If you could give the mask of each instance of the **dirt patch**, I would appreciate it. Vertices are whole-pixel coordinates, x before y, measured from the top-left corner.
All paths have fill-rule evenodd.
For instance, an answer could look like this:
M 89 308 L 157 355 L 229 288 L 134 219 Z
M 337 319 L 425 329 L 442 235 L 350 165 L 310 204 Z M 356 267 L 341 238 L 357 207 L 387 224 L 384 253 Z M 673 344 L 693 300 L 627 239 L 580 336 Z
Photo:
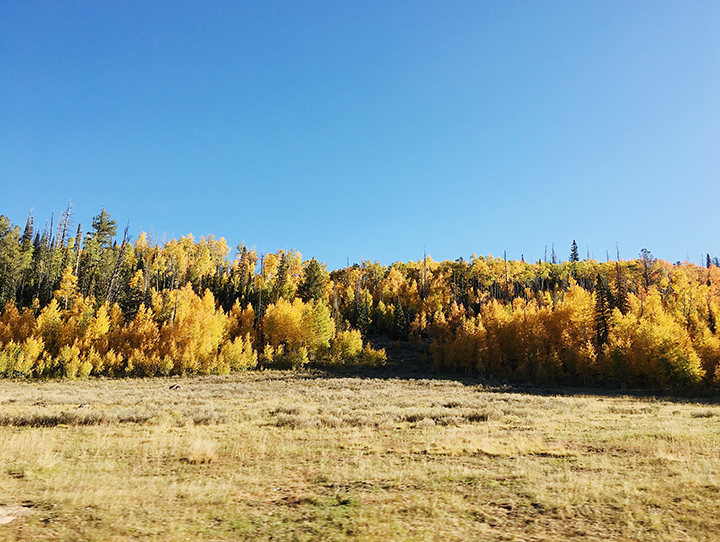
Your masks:
M 14 520 L 24 516 L 30 513 L 30 511 L 28 508 L 21 506 L 4 505 L 0 505 L 0 525 L 8 524 Z

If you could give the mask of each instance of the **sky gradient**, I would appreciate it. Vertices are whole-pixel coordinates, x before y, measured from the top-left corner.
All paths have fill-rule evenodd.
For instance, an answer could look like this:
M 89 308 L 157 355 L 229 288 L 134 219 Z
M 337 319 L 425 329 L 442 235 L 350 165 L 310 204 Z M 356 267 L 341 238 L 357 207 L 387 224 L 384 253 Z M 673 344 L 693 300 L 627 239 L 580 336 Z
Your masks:
M 535 261 L 554 245 L 559 258 L 567 259 L 574 238 L 583 257 L 614 257 L 617 242 L 622 258 L 633 258 L 645 246 L 661 259 L 700 261 L 704 254 L 720 255 L 720 4 L 716 1 L 483 2 L 479 1 L 109 2 L 102 1 L 46 2 L 11 0 L 0 3 L 0 212 L 22 227 L 31 208 L 39 228 L 73 201 L 74 223 L 87 227 L 104 206 L 133 236 L 149 230 L 158 241 L 187 234 L 224 236 L 232 248 L 241 242 L 263 253 L 292 248 L 336 268 L 365 259 L 386 263 L 422 259 L 423 246 L 436 261 L 489 253 Z

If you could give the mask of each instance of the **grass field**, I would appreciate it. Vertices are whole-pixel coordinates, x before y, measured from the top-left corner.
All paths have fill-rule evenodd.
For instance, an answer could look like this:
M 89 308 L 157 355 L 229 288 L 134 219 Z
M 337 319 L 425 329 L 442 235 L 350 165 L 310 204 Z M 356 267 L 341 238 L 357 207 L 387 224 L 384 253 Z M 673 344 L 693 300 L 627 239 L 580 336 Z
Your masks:
M 255 372 L 224 377 L 66 381 L 0 381 L 0 540 L 571 540 L 720 540 L 720 407 L 715 401 L 637 397 L 486 388 L 476 382 L 445 379 L 345 377 L 298 372 Z

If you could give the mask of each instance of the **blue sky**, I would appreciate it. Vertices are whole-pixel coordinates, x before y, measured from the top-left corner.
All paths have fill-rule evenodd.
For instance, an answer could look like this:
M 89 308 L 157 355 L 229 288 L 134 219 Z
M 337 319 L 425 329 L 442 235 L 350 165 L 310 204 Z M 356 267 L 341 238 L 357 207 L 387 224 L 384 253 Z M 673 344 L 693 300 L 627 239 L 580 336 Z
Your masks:
M 365 259 L 388 263 L 421 259 L 424 245 L 436 261 L 489 253 L 536 261 L 554 243 L 557 254 L 565 260 L 575 238 L 582 254 L 602 259 L 619 245 L 621 257 L 632 258 L 645 246 L 656 256 L 673 261 L 720 254 L 720 4 L 716 1 L 618 1 L 516 2 L 446 1 L 140 2 L 7 0 L 0 4 L 0 213 L 22 226 L 31 208 L 39 227 L 73 201 L 74 221 L 86 228 L 104 205 L 122 228 L 129 221 L 131 235 L 150 230 L 159 240 L 188 234 L 224 236 L 232 247 L 242 242 L 264 253 L 293 248 L 334 268 Z

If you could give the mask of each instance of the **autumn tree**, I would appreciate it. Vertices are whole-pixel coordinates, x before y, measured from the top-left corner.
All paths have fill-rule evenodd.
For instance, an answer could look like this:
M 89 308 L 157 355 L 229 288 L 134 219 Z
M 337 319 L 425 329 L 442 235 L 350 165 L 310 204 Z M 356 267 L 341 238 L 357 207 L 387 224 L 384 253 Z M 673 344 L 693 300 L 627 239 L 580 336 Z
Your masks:
M 640 253 L 640 258 L 642 266 L 642 272 L 644 281 L 644 285 L 647 290 L 650 286 L 655 265 L 657 261 L 656 259 L 648 249 L 643 248 Z

